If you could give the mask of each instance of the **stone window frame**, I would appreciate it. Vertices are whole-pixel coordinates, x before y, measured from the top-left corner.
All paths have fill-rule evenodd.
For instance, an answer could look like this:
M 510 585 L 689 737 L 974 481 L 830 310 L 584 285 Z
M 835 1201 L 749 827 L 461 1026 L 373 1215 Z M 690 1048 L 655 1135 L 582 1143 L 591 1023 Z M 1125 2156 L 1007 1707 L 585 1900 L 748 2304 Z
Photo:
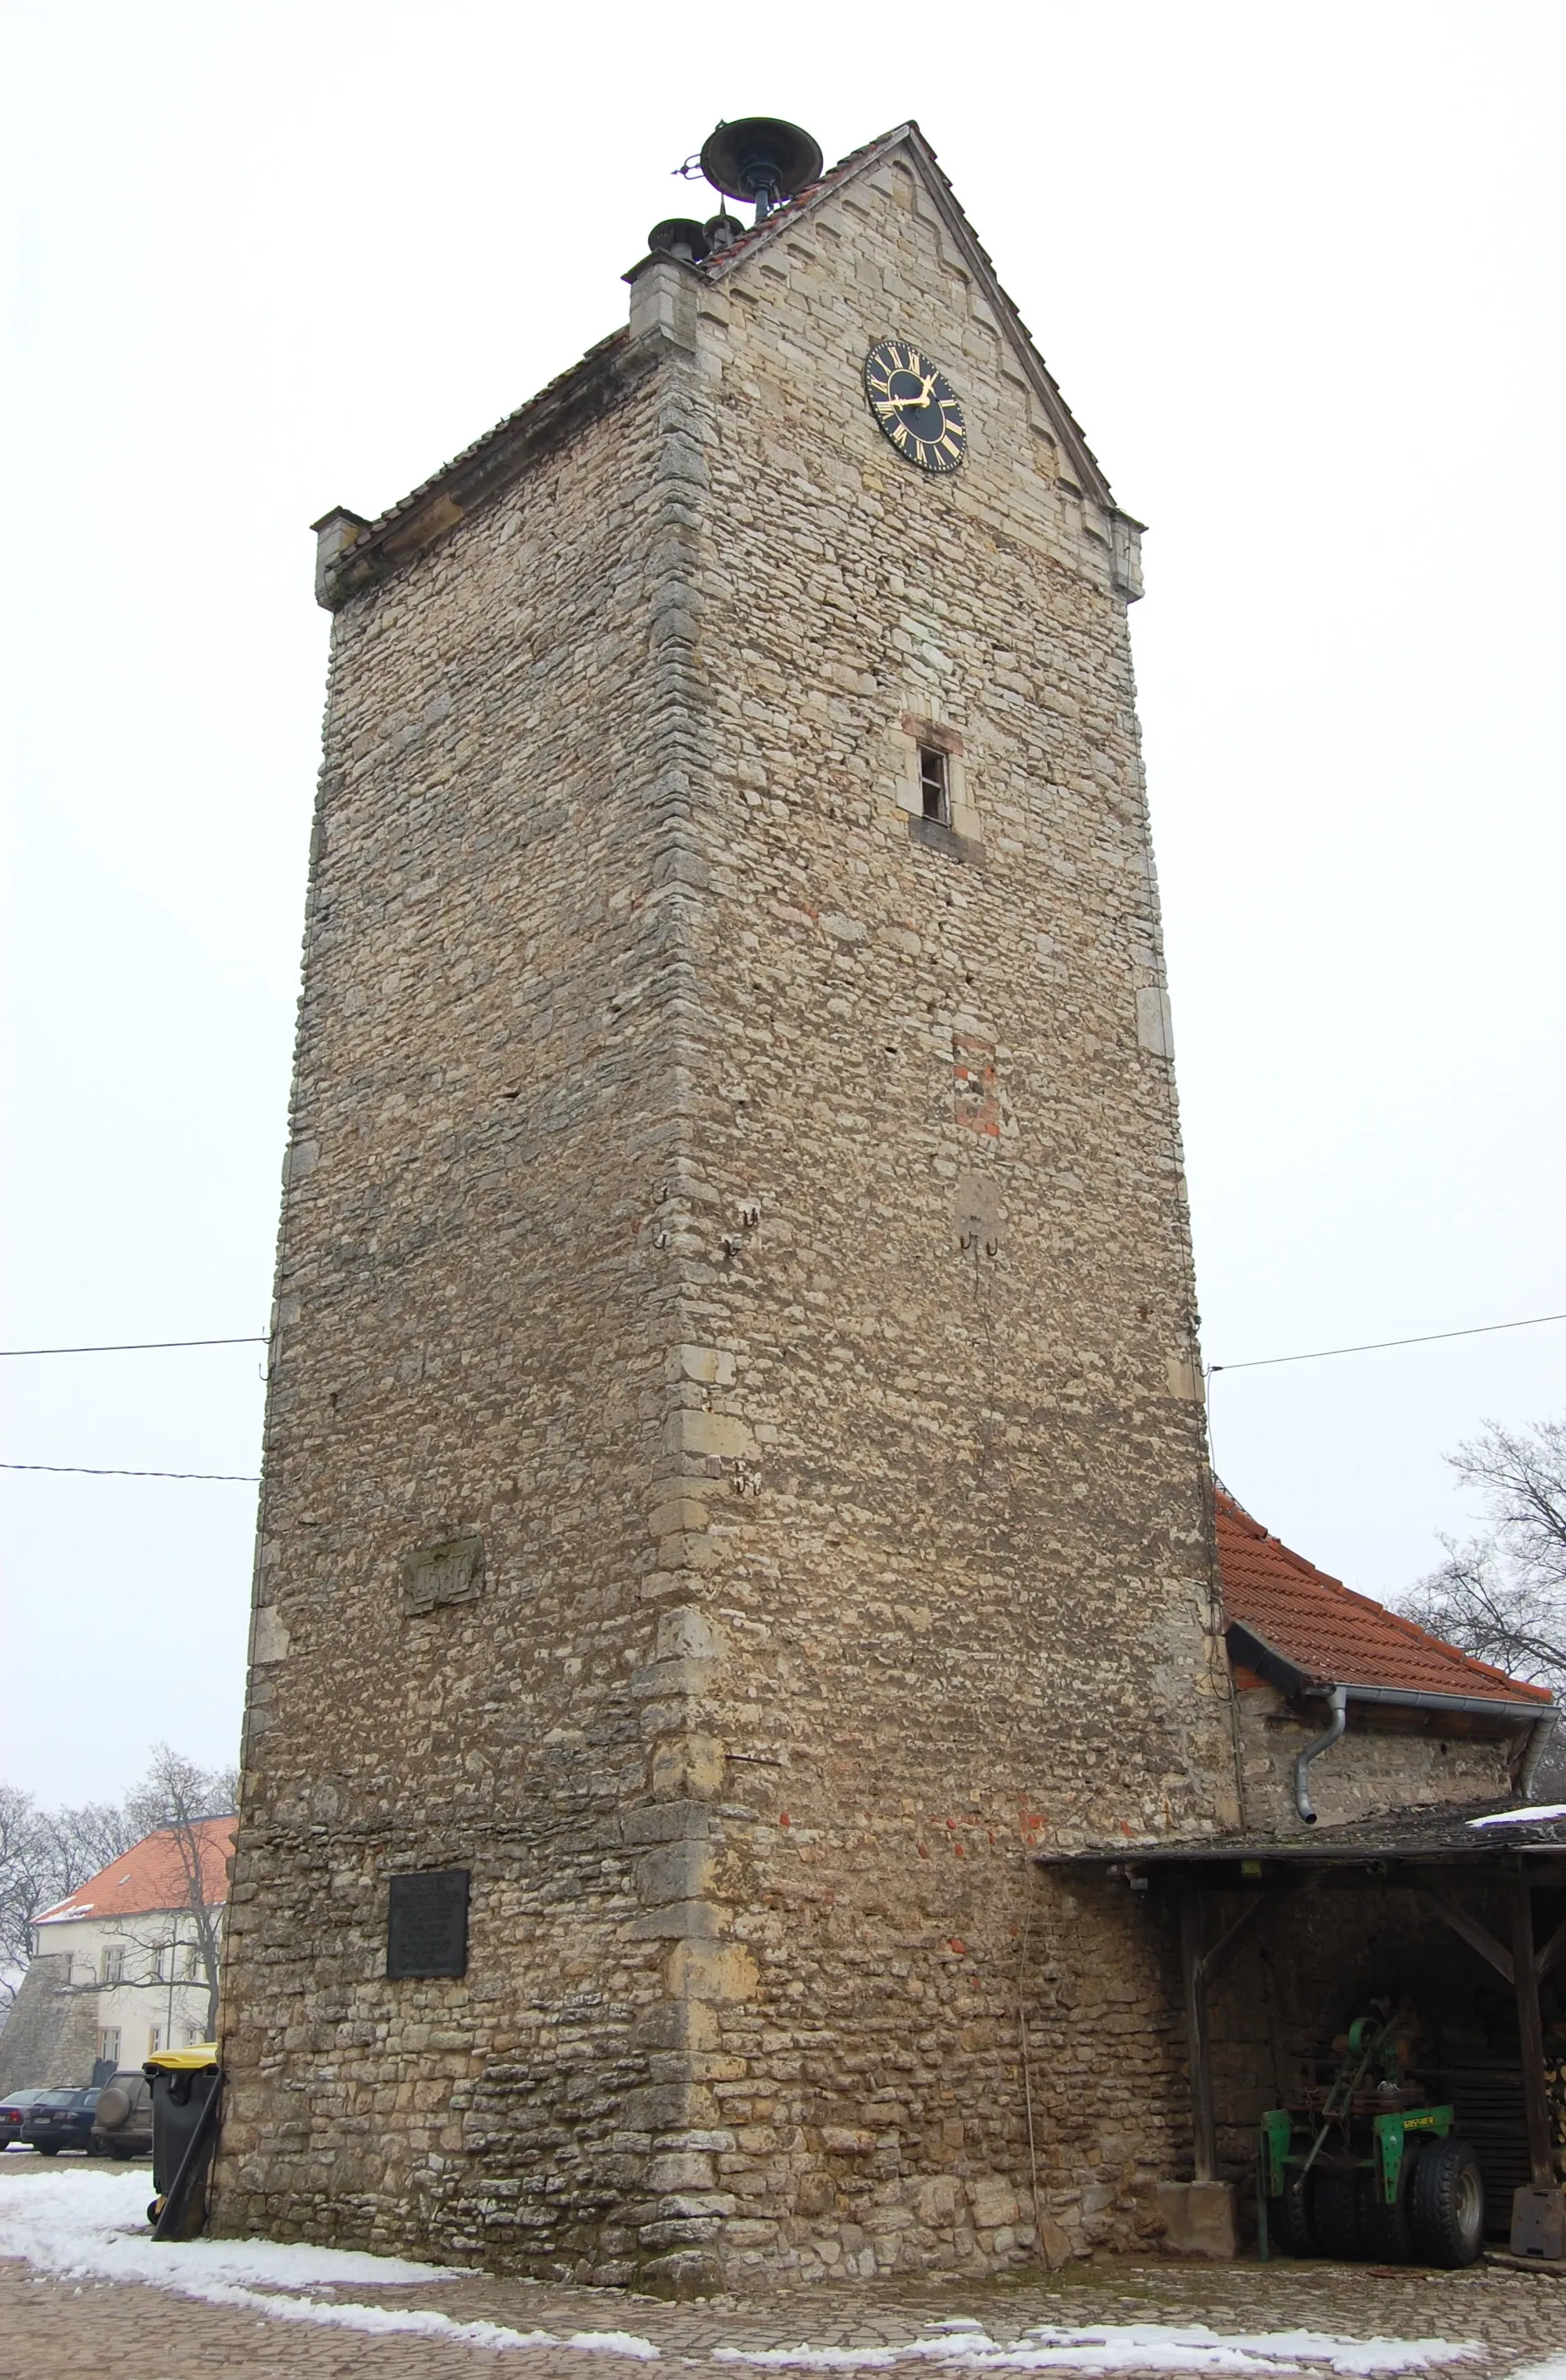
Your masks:
M 982 861 L 982 826 L 961 732 L 946 722 L 911 711 L 902 714 L 896 738 L 899 755 L 893 793 L 898 807 L 908 815 L 910 840 L 960 860 Z M 944 762 L 946 813 L 944 819 L 930 818 L 925 809 L 924 754 L 938 754 Z
M 918 750 L 923 813 L 926 820 L 949 828 L 951 823 L 951 800 L 948 755 L 938 746 L 921 742 Z

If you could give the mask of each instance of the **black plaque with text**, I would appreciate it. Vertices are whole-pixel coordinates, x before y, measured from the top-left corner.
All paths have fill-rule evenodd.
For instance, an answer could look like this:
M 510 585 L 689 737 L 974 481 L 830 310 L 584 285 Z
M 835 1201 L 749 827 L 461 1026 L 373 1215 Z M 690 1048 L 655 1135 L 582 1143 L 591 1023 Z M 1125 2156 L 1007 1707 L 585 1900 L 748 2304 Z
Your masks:
M 467 1962 L 467 1921 L 470 1873 L 466 1870 L 448 1870 L 395 1876 L 389 1879 L 386 1965 L 387 1977 L 455 1977 L 464 1975 Z

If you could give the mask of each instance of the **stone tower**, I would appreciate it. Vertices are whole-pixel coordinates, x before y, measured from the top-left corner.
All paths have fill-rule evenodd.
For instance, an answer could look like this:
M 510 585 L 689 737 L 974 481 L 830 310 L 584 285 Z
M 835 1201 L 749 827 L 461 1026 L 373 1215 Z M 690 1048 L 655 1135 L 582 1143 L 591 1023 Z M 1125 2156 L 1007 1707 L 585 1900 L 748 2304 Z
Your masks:
M 996 2266 L 1131 2233 L 1150 2181 L 1178 2171 L 1186 2093 L 1147 1931 L 1039 1874 L 1034 1848 L 1221 1828 L 1235 1818 L 1230 1706 L 1217 1623 L 1186 1214 L 1128 636 L 1139 543 L 920 133 L 904 125 L 706 256 L 655 251 L 630 273 L 630 324 L 374 524 L 337 511 L 320 525 L 320 596 L 336 615 L 279 1256 L 245 1759 L 223 2024 L 231 2093 L 214 2192 L 219 2228 L 480 2255 L 537 2272 L 683 2289 L 757 2274 Z M 922 461 L 884 431 L 918 416 L 937 363 L 967 443 Z M 878 401 L 865 359 L 888 338 L 923 364 Z

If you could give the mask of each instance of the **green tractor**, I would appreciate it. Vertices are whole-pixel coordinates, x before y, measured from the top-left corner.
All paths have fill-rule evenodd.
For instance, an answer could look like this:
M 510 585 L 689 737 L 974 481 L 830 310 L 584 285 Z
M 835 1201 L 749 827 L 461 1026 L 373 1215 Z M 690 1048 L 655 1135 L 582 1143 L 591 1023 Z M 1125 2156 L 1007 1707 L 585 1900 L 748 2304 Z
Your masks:
M 1258 2252 L 1265 2259 L 1273 2246 L 1287 2255 L 1459 2267 L 1475 2263 L 1483 2249 L 1486 2199 L 1478 2164 L 1471 2144 L 1454 2136 L 1452 2107 L 1425 2105 L 1404 2077 L 1397 2016 L 1383 2003 L 1352 2023 L 1339 2072 L 1316 2105 L 1269 2110 L 1261 2117 L 1258 2161 Z

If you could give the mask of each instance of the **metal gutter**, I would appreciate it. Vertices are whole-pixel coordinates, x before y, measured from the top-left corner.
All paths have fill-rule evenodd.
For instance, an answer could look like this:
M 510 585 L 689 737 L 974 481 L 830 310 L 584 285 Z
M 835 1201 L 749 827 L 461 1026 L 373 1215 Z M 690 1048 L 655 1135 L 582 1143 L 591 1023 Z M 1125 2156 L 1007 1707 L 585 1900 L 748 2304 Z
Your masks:
M 1547 1717 L 1553 1720 L 1553 1706 L 1534 1702 L 1516 1703 L 1483 1696 L 1445 1695 L 1436 1693 L 1349 1683 L 1346 1688 L 1351 1700 L 1396 1706 L 1476 1715 L 1487 1714 L 1506 1718 L 1516 1723 L 1525 1719 L 1533 1724 Z
M 1352 1702 L 1471 1716 L 1488 1716 L 1511 1726 L 1554 1718 L 1554 1705 L 1532 1699 L 1515 1702 L 1490 1696 L 1454 1694 L 1325 1679 L 1312 1674 L 1271 1646 L 1239 1621 L 1230 1621 L 1225 1633 L 1232 1656 L 1286 1695 L 1328 1698 L 1340 1685 Z

